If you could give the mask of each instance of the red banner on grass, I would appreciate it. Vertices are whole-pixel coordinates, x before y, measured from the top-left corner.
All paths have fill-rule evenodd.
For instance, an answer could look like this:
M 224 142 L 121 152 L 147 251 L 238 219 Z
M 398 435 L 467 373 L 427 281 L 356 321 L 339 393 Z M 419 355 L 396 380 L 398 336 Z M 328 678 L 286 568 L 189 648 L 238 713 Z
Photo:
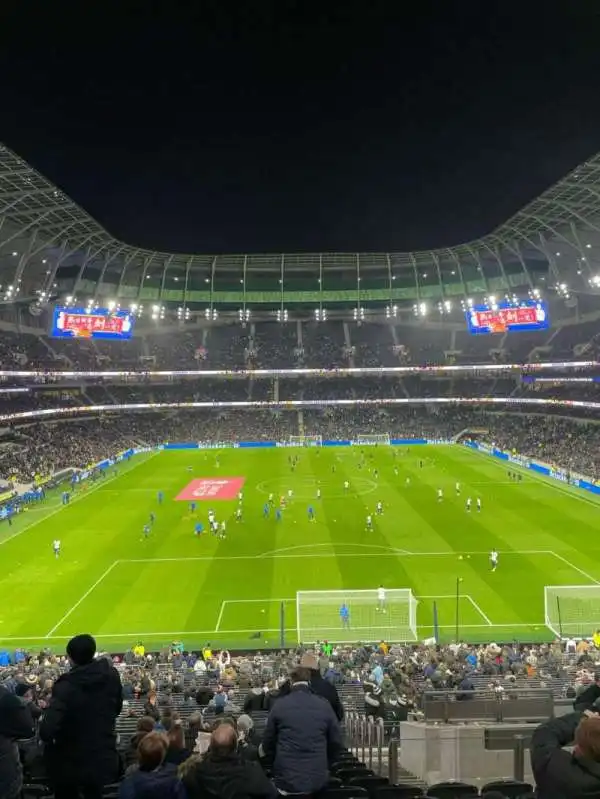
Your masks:
M 230 500 L 235 498 L 245 483 L 245 477 L 220 477 L 216 478 L 198 478 L 191 481 L 180 493 L 175 499 L 179 501 Z

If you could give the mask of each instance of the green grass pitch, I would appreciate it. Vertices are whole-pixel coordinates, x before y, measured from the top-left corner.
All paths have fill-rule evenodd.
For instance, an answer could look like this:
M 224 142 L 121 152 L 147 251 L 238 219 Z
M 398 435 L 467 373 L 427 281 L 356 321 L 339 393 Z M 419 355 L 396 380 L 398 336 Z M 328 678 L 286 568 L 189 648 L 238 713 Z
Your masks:
M 322 448 L 251 450 L 230 449 L 217 451 L 166 451 L 137 456 L 100 484 L 87 488 L 63 510 L 56 495 L 20 515 L 12 527 L 0 527 L 0 645 L 61 648 L 72 635 L 84 631 L 97 635 L 104 649 L 122 649 L 141 639 L 154 648 L 180 638 L 190 649 L 207 641 L 232 648 L 278 646 L 282 602 L 285 612 L 286 646 L 297 643 L 296 592 L 306 590 L 350 590 L 411 588 L 419 600 L 417 614 L 420 638 L 431 637 L 435 601 L 442 638 L 450 641 L 455 635 L 457 578 L 461 578 L 458 612 L 461 639 L 472 640 L 547 640 L 552 635 L 544 625 L 543 585 L 600 585 L 599 502 L 583 492 L 524 472 L 522 483 L 509 482 L 505 464 L 457 445 L 408 447 Z M 197 518 L 205 523 L 209 505 L 228 523 L 224 541 L 206 533 L 196 538 L 189 504 L 174 499 L 194 477 L 245 477 L 242 523 L 233 521 L 237 500 L 198 503 Z M 351 618 L 351 630 L 338 630 L 339 599 L 322 611 L 323 639 L 366 640 L 381 635 L 393 640 L 394 627 L 371 607 L 360 625 Z M 292 488 L 295 495 L 280 521 L 263 519 L 263 506 L 270 491 L 278 497 Z M 373 532 L 365 531 L 365 520 L 379 499 L 384 503 L 384 516 L 374 518 Z M 465 497 L 482 497 L 482 512 L 465 512 Z M 157 518 L 148 540 L 142 540 L 142 529 L 153 510 Z M 488 554 L 493 547 L 501 553 L 497 572 L 490 571 Z M 52 540 L 63 542 L 59 559 L 52 554 Z M 297 455 L 301 460 L 293 473 L 287 459 Z M 307 519 L 308 504 L 315 506 L 316 522 Z M 444 489 L 444 501 L 437 503 L 436 488 Z M 164 490 L 165 502 L 158 506 L 157 491 Z M 455 482 L 461 483 L 461 495 L 456 497 Z M 380 625 L 372 636 L 368 625 Z M 359 468 L 363 452 L 367 464 Z

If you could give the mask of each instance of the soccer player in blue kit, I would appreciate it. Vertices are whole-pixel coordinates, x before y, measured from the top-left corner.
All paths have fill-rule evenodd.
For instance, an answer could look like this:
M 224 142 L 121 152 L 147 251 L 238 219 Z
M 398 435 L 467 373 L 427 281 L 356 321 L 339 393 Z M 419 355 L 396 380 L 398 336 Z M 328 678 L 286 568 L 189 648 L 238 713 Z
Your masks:
M 202 523 L 198 521 L 195 525 L 194 529 L 194 533 L 196 536 L 200 536 L 203 532 L 204 528 Z
M 315 519 L 314 509 L 312 505 L 308 505 L 308 517 L 309 521 L 314 521 Z
M 345 602 L 341 606 L 339 612 L 341 622 L 343 628 L 349 628 L 349 617 L 350 619 L 349 609 Z

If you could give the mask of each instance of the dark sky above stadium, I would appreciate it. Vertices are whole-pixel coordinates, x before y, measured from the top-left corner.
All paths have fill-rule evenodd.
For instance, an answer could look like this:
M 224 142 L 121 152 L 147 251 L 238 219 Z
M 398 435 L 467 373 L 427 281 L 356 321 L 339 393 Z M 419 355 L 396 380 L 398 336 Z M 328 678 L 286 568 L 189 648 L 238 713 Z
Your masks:
M 485 233 L 600 148 L 600 8 L 595 1 L 550 2 L 498 0 L 352 2 L 287 0 L 148 3 L 26 3 L 5 1 L 0 28 L 0 139 L 62 188 L 116 236 L 136 245 L 174 251 L 227 252 L 405 250 L 454 244 Z

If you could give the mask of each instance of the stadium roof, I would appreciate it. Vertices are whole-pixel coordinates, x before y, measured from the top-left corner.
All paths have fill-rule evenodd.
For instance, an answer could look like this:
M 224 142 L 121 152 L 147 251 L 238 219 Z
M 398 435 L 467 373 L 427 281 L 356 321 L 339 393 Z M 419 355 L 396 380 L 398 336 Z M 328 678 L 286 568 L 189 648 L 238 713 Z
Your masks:
M 311 297 L 345 293 L 353 303 L 356 296 L 364 301 L 433 300 L 477 294 L 514 292 L 528 288 L 568 286 L 570 292 L 593 292 L 600 282 L 600 154 L 586 161 L 503 224 L 480 239 L 452 247 L 401 253 L 199 254 L 169 253 L 146 250 L 117 240 L 77 204 L 6 147 L 0 144 L 0 298 L 10 301 L 44 291 L 46 295 L 63 289 L 92 296 L 182 302 L 239 302 L 239 296 L 261 303 L 302 293 L 310 305 Z

